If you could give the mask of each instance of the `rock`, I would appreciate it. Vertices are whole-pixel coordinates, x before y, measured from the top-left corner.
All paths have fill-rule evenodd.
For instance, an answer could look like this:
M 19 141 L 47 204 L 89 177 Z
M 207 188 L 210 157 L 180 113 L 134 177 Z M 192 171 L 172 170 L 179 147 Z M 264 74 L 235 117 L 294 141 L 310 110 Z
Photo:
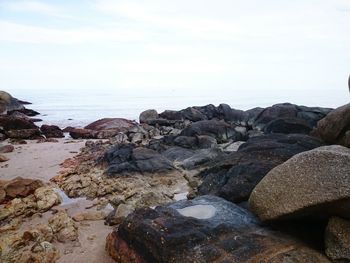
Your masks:
M 298 118 L 279 118 L 269 122 L 264 128 L 264 132 L 268 134 L 271 133 L 283 133 L 288 134 L 292 133 L 296 134 L 297 133 L 308 134 L 310 133 L 312 129 L 306 121 L 302 119 Z
M 197 147 L 198 143 L 197 137 L 187 136 L 177 136 L 174 140 L 174 144 L 180 147 L 192 149 Z
M 42 125 L 40 129 L 41 129 L 41 131 L 45 136 L 47 138 L 63 138 L 64 136 L 63 132 L 62 131 L 58 126 L 52 125 Z
M 212 104 L 208 104 L 208 105 L 197 107 L 199 106 L 192 107 L 199 111 L 206 116 L 207 119 L 209 120 L 220 117 L 219 116 L 218 109 Z
M 350 221 L 342 219 L 343 218 L 333 217 L 329 221 L 325 234 L 325 242 L 326 254 L 333 262 L 337 262 L 341 263 L 350 262 Z
M 190 157 L 182 161 L 179 165 L 185 169 L 190 170 L 210 162 L 214 160 L 218 160 L 223 158 L 224 154 L 220 149 L 216 148 L 209 148 L 207 149 L 202 149 L 197 151 Z
M 36 118 L 31 118 L 29 117 L 25 114 L 21 112 L 17 111 L 12 111 L 10 114 L 8 113 L 9 116 L 18 118 L 22 118 L 29 121 L 34 122 L 38 122 L 42 121 L 42 119 Z
M 78 222 L 83 221 L 96 221 L 105 219 L 106 216 L 104 212 L 102 211 L 89 211 L 91 212 L 87 212 L 76 214 L 77 215 L 73 216 L 73 220 Z
M 35 190 L 43 186 L 44 185 L 40 180 L 26 179 L 19 177 L 9 181 L 0 181 L 0 185 L 4 190 L 6 193 L 6 199 L 10 200 L 14 198 L 23 197 L 25 197 L 29 195 L 34 193 Z
M 185 109 L 180 111 L 182 118 L 182 119 L 189 120 L 195 122 L 208 119 L 207 118 L 206 115 L 205 115 L 200 111 L 197 109 L 193 107 L 189 107 Z
M 188 149 L 180 147 L 174 146 L 176 147 L 172 147 L 163 152 L 162 155 L 168 159 L 174 162 L 180 162 L 194 155 L 195 153 L 195 151 Z
M 213 148 L 215 148 L 217 145 L 217 140 L 214 138 L 210 136 L 204 135 L 197 137 L 198 141 L 198 147 L 202 149 Z
M 165 111 L 159 114 L 159 117 L 166 120 L 181 120 L 183 119 L 182 116 L 181 112 L 170 110 L 165 110 Z
M 74 139 L 96 139 L 97 137 L 97 132 L 94 131 L 89 129 L 74 128 L 69 132 L 70 136 Z
M 0 153 L 9 153 L 14 151 L 14 146 L 12 145 L 7 145 L 1 146 L 0 144 Z
M 126 119 L 118 118 L 105 118 L 94 122 L 86 126 L 85 129 L 97 131 L 108 130 L 117 130 L 117 132 L 125 132 L 130 128 L 131 128 L 136 125 L 136 123 L 132 121 Z
M 181 136 L 196 136 L 205 135 L 213 137 L 217 140 L 218 143 L 222 143 L 227 141 L 230 139 L 234 140 L 238 140 L 241 139 L 241 134 L 234 130 L 235 129 L 225 122 L 213 120 L 205 120 L 203 121 L 198 121 L 191 124 L 181 132 Z
M 153 150 L 141 147 L 135 148 L 131 145 L 116 145 L 110 149 L 105 153 L 104 160 L 106 160 L 109 166 L 107 172 L 110 175 L 115 174 L 119 174 L 135 172 L 145 173 L 162 172 L 170 171 L 174 168 L 171 162 L 163 156 Z
M 346 136 L 346 132 L 350 130 L 350 103 L 336 109 L 332 111 L 324 118 L 317 123 L 317 127 L 315 132 L 326 142 L 330 144 L 338 144 L 345 145 Z
M 14 98 L 8 93 L 4 91 L 0 91 L 0 114 L 6 113 L 8 111 L 23 109 L 24 107 L 18 100 Z
M 219 118 L 224 120 L 228 122 L 232 122 L 236 124 L 246 124 L 246 121 L 248 117 L 246 112 L 245 112 L 241 110 L 232 109 L 229 105 L 225 104 L 220 104 L 218 107 Z
M 203 179 L 202 184 L 198 187 L 199 194 L 205 195 L 206 194 L 216 195 L 233 202 L 239 202 L 246 201 L 249 197 L 251 192 L 264 176 L 273 168 L 286 161 L 294 155 L 298 153 L 312 149 L 321 146 L 321 142 L 315 138 L 310 136 L 299 134 L 292 134 L 288 135 L 282 134 L 270 134 L 251 138 L 244 144 L 240 146 L 239 151 L 231 153 L 222 159 L 215 160 L 212 164 L 208 164 L 209 169 L 205 170 L 199 174 Z
M 122 133 L 119 133 L 115 136 L 114 141 L 116 144 L 120 144 L 127 143 L 128 141 L 128 136 L 126 134 Z
M 120 204 L 117 209 L 114 210 L 107 216 L 106 221 L 108 225 L 117 225 L 121 223 L 126 217 L 134 211 L 134 207 L 130 205 L 124 204 Z
M 239 147 L 245 143 L 244 141 L 239 141 L 235 142 L 226 144 L 222 145 L 224 146 L 222 147 L 224 152 L 230 153 L 238 151 Z
M 154 209 L 146 208 L 137 210 L 126 218 L 117 229 L 107 236 L 106 249 L 113 259 L 120 263 L 129 262 L 242 262 L 301 262 L 326 263 L 330 262 L 327 258 L 318 252 L 307 247 L 301 243 L 279 233 L 261 227 L 256 219 L 247 211 L 235 205 L 220 198 L 211 196 L 203 196 L 190 201 L 186 200 L 167 205 L 159 206 Z
M 66 127 L 61 131 L 65 133 L 66 132 L 70 133 L 70 132 L 74 130 L 75 128 L 71 126 L 67 126 L 69 127 Z
M 140 114 L 139 119 L 140 123 L 148 123 L 149 120 L 154 120 L 159 118 L 159 116 L 156 110 L 152 109 L 144 111 Z
M 52 207 L 52 206 L 57 205 L 61 202 L 61 200 L 59 196 L 52 188 L 48 187 L 39 187 L 41 188 L 37 188 L 34 193 L 34 198 L 35 196 L 37 204 L 37 208 L 41 211 L 45 211 Z
M 307 124 L 307 126 L 314 127 L 320 119 L 324 118 L 331 109 L 325 108 L 298 106 L 293 104 L 287 103 L 277 104 L 267 108 L 262 111 L 255 119 L 252 127 L 259 130 L 263 130 L 266 125 L 272 121 L 278 119 L 296 119 L 304 120 Z
M 38 128 L 31 120 L 22 118 L 20 117 L 4 116 L 0 115 L 0 126 L 3 127 L 4 131 L 15 130 L 34 129 L 38 129 Z
M 303 218 L 307 217 L 316 218 L 326 218 L 334 215 L 346 218 L 349 218 L 350 200 L 350 149 L 340 146 L 325 146 L 296 155 L 284 163 L 276 167 L 268 173 L 254 189 L 249 199 L 250 207 L 254 213 L 258 215 L 261 220 L 279 220 L 293 218 Z
M 131 138 L 131 142 L 137 144 L 142 143 L 143 139 L 144 139 L 144 135 L 141 133 L 132 133 L 132 135 L 128 136 Z
M 6 135 L 10 138 L 15 139 L 36 139 L 41 138 L 40 130 L 38 129 L 23 129 L 19 130 L 10 130 L 6 131 Z
M 9 158 L 5 156 L 0 154 L 0 162 L 5 162 L 9 161 Z
M 59 212 L 49 219 L 49 225 L 54 233 L 57 240 L 58 241 L 64 243 L 78 240 L 78 229 L 74 221 L 68 216 L 66 212 L 62 211 L 59 211 Z

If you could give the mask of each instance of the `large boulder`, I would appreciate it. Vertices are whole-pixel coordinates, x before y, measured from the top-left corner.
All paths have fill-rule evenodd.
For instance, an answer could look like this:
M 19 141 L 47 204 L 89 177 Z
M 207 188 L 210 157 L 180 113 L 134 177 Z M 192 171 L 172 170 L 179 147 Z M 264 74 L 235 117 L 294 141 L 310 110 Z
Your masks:
M 89 129 L 75 128 L 69 130 L 71 131 L 69 132 L 70 136 L 74 139 L 96 139 L 97 137 L 97 132 Z
M 0 181 L 0 189 L 1 189 L 6 193 L 4 197 L 4 199 L 10 200 L 14 198 L 26 197 L 27 196 L 34 193 L 35 190 L 44 185 L 40 180 L 26 179 L 19 177 L 16 178 L 9 181 Z
M 26 119 L 19 117 L 10 116 L 2 115 L 4 116 L 0 116 L 0 126 L 6 131 L 13 130 L 32 129 L 38 129 L 38 128 L 30 119 Z
M 334 262 L 343 263 L 350 262 L 350 221 L 342 219 L 343 218 L 334 217 L 329 220 L 328 225 L 325 232 L 325 243 L 326 253 L 329 258 Z
M 129 129 L 135 126 L 137 124 L 133 121 L 127 120 L 128 119 L 118 118 L 105 118 L 94 122 L 90 124 L 83 128 L 96 131 L 109 130 L 118 130 L 118 132 L 125 132 Z
M 203 196 L 190 201 L 185 200 L 163 206 L 159 206 L 154 209 L 148 208 L 140 209 L 129 215 L 118 228 L 107 236 L 106 249 L 113 259 L 120 263 L 133 262 L 151 263 L 160 262 L 267 262 L 271 263 L 284 262 L 298 262 L 321 263 L 330 262 L 327 258 L 318 252 L 307 247 L 301 243 L 294 240 L 277 232 L 262 228 L 252 214 L 230 202 L 214 196 Z
M 210 167 L 199 174 L 203 179 L 202 183 L 199 187 L 199 194 L 205 195 L 206 194 L 216 195 L 233 202 L 239 202 L 247 200 L 252 190 L 271 169 L 286 161 L 294 155 L 298 153 L 312 149 L 321 146 L 321 142 L 317 139 L 310 136 L 299 134 L 292 134 L 288 135 L 282 134 L 270 134 L 251 138 L 245 144 L 241 145 L 238 151 L 232 153 L 218 161 L 218 159 L 208 167 Z
M 40 129 L 41 129 L 41 131 L 45 136 L 47 138 L 63 138 L 64 136 L 63 132 L 58 126 L 54 125 L 42 125 Z
M 191 124 L 181 132 L 182 137 L 183 136 L 194 136 L 207 135 L 215 138 L 219 143 L 226 142 L 230 139 L 235 140 L 233 141 L 241 140 L 243 136 L 240 132 L 236 131 L 231 125 L 227 123 L 222 121 L 212 120 L 204 120 L 202 121 L 198 121 Z
M 23 104 L 19 102 L 16 98 L 14 98 L 8 93 L 4 91 L 0 91 L 0 114 L 5 113 L 9 111 L 18 110 L 24 109 L 24 108 Z
M 38 139 L 42 138 L 41 135 L 40 130 L 38 129 L 16 129 L 14 130 L 9 130 L 4 133 L 10 138 L 15 139 Z
M 298 118 L 277 118 L 277 119 L 270 121 L 264 128 L 264 132 L 268 134 L 269 133 L 286 133 L 284 134 L 297 133 L 308 134 L 311 132 L 312 128 L 305 120 Z
M 155 120 L 159 118 L 159 116 L 156 110 L 152 109 L 148 109 L 150 110 L 143 111 L 140 115 L 139 118 L 139 122 L 142 123 L 148 123 L 148 121 L 153 120 Z
M 254 213 L 258 215 L 261 220 L 278 220 L 294 218 L 303 218 L 308 217 L 321 219 L 334 215 L 346 218 L 350 218 L 350 149 L 340 146 L 324 146 L 319 148 L 296 155 L 284 163 L 276 167 L 268 173 L 254 189 L 249 199 L 250 207 Z
M 136 172 L 143 173 L 164 172 L 172 170 L 174 168 L 170 160 L 153 150 L 141 147 L 134 148 L 136 146 L 129 144 L 120 144 L 122 145 L 117 145 L 106 151 L 104 158 L 108 165 L 107 174 L 111 176 L 119 174 L 132 173 Z
M 312 127 L 316 126 L 317 122 L 321 119 L 325 117 L 332 109 L 324 108 L 312 107 L 298 106 L 293 104 L 287 103 L 283 103 L 281 104 L 277 104 L 270 107 L 266 108 L 258 115 L 254 121 L 253 125 L 254 129 L 263 130 L 267 124 L 274 120 L 279 119 L 297 119 L 304 120 L 308 126 Z
M 350 140 L 347 139 L 350 137 L 346 135 L 350 129 L 350 104 L 347 104 L 334 110 L 329 113 L 326 117 L 319 121 L 316 128 L 315 133 L 319 136 L 326 142 L 330 144 L 340 144 L 345 146 L 350 147 Z

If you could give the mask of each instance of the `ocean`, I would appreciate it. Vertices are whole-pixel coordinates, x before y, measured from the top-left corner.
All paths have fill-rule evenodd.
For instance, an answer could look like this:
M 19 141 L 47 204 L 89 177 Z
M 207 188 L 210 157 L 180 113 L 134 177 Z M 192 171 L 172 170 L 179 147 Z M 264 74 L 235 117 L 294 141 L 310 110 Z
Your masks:
M 101 89 L 93 90 L 41 90 L 26 89 L 16 90 L 6 90 L 18 99 L 29 101 L 33 104 L 26 107 L 36 110 L 42 114 L 37 117 L 44 121 L 39 124 L 52 124 L 60 126 L 62 128 L 69 126 L 78 127 L 82 127 L 96 120 L 107 117 L 119 117 L 134 120 L 138 120 L 139 114 L 143 111 L 149 109 L 155 109 L 160 112 L 166 109 L 179 110 L 191 106 L 200 106 L 208 104 L 213 104 L 217 106 L 221 103 L 227 103 L 233 108 L 245 110 L 256 107 L 267 107 L 277 103 L 288 102 L 300 105 L 329 107 L 334 108 L 350 102 L 350 96 L 345 86 L 342 90 L 328 90 L 316 92 L 312 90 L 307 91 L 296 91 L 276 90 L 272 91 L 256 90 L 252 91 L 236 90 L 219 90 L 195 91 L 173 90 L 153 91 L 147 90 L 135 92 L 106 90 Z

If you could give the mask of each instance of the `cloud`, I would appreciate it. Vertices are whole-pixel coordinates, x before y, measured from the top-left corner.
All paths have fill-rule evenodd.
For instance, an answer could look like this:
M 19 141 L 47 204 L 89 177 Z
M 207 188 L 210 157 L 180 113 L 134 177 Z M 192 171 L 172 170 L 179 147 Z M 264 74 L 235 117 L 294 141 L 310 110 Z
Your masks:
M 21 12 L 28 12 L 44 14 L 50 14 L 57 13 L 60 9 L 57 7 L 43 2 L 35 1 L 9 1 L 1 4 L 2 7 L 12 11 Z
M 57 29 L 45 27 L 20 24 L 4 21 L 0 21 L 0 42 L 15 42 L 20 43 L 43 44 L 70 44 L 93 43 L 101 43 L 139 41 L 144 38 L 144 34 L 141 32 L 133 30 L 113 28 L 105 28 L 101 29 L 92 27 L 83 27 L 72 29 Z

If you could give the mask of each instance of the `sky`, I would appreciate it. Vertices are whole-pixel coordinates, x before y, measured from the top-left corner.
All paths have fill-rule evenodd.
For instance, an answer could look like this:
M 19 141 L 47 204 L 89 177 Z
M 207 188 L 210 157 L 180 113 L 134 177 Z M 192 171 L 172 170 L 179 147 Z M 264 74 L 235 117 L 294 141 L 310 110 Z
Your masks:
M 260 91 L 266 92 L 303 91 L 337 93 L 348 97 L 347 80 L 350 73 L 350 0 L 344 0 L 202 0 L 60 0 L 32 1 L 0 0 L 0 89 L 30 89 L 53 90 L 106 89 L 118 91 L 153 92 L 176 90 L 183 92 L 198 90 L 211 92 Z

